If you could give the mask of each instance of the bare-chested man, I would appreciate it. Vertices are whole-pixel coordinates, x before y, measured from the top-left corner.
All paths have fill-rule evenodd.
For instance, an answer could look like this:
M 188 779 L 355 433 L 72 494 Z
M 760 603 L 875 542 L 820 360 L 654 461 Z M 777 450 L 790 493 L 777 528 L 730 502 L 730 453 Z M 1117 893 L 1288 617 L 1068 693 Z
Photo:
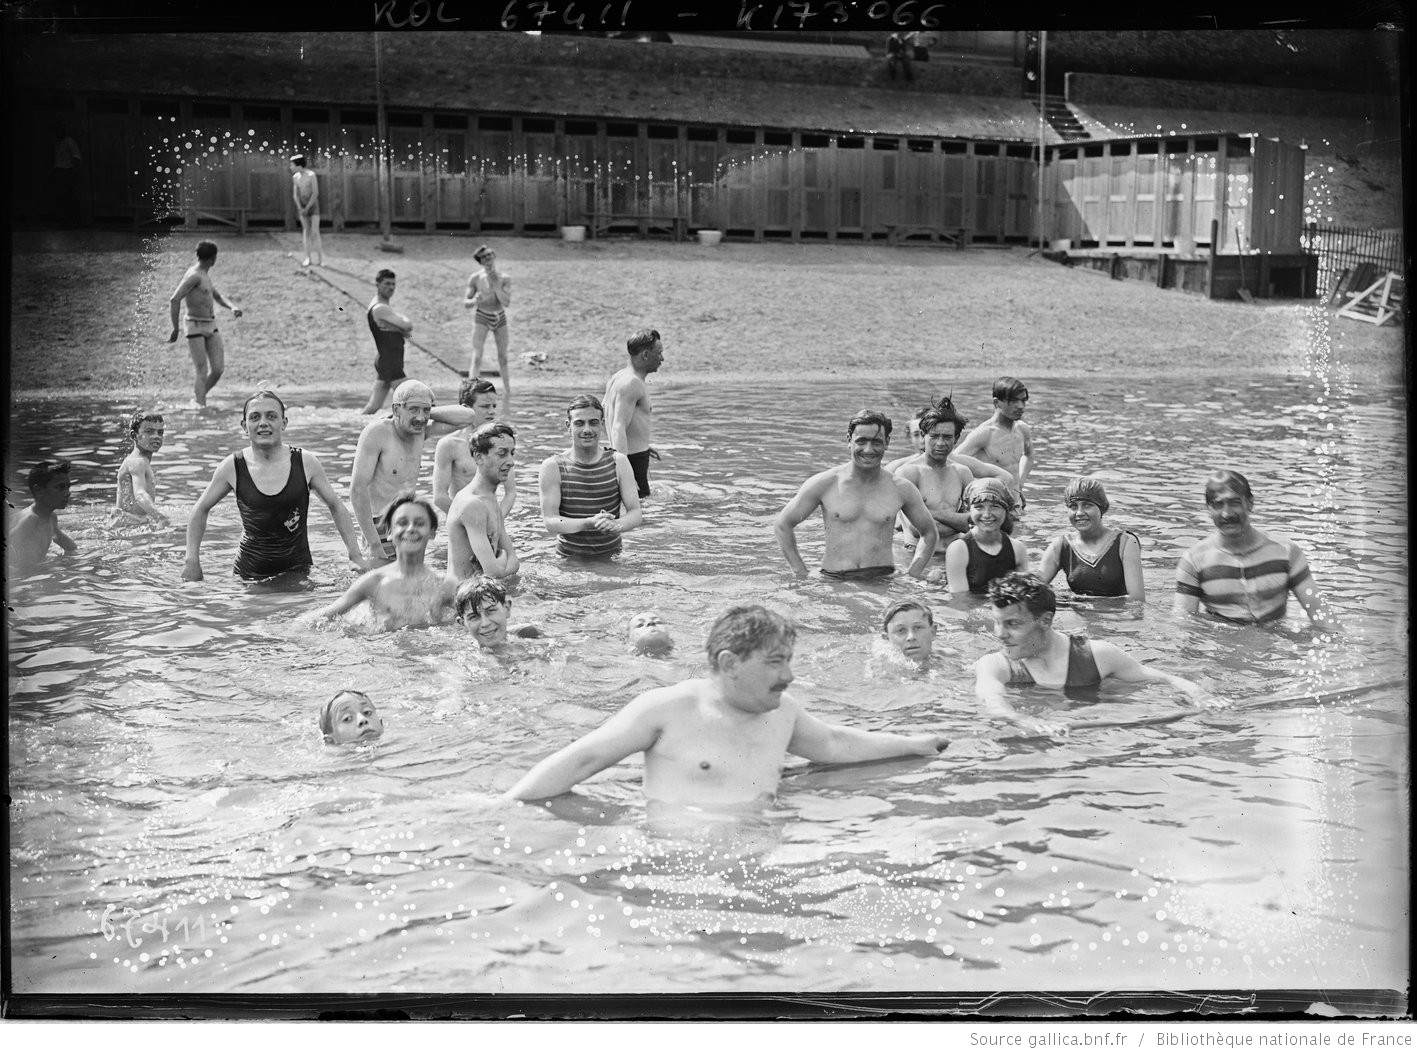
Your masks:
M 433 390 L 417 380 L 406 380 L 394 391 L 390 417 L 375 419 L 364 428 L 357 443 L 351 482 L 350 497 L 355 522 L 362 533 L 373 561 L 390 561 L 396 556 L 393 547 L 376 526 L 376 516 L 394 497 L 403 492 L 416 490 L 425 438 L 435 432 L 439 434 L 471 423 L 473 411 L 465 406 L 434 407 Z
M 503 380 L 505 397 L 504 414 L 510 410 L 511 390 L 508 356 L 509 352 L 509 333 L 505 309 L 511 305 L 511 277 L 497 269 L 495 252 L 483 244 L 474 253 L 474 259 L 482 268 L 470 276 L 463 305 L 474 312 L 473 348 L 469 376 L 474 379 L 479 378 L 486 339 L 489 331 L 494 335 L 498 360 L 499 373 Z
M 975 428 L 956 450 L 957 461 L 971 456 L 987 464 L 999 467 L 1011 474 L 1012 480 L 1004 480 L 1020 509 L 1026 507 L 1024 488 L 1033 465 L 1033 451 L 1030 428 L 1022 422 L 1029 396 L 1028 389 L 1019 379 L 1004 375 L 996 380 L 993 387 L 994 413 L 990 419 Z
M 909 461 L 895 473 L 917 487 L 937 526 L 940 550 L 961 533 L 969 529 L 968 515 L 961 508 L 964 490 L 974 478 L 968 469 L 950 460 L 950 455 L 965 424 L 947 401 L 922 415 L 919 424 L 925 439 L 925 450 L 922 459 Z M 910 535 L 917 537 L 915 530 L 910 527 Z
M 459 404 L 473 410 L 473 425 L 440 438 L 435 448 L 433 486 L 434 503 L 440 511 L 447 512 L 457 494 L 473 480 L 478 471 L 469 445 L 472 432 L 495 419 L 498 406 L 497 390 L 492 383 L 484 379 L 466 378 L 460 385 Z M 506 477 L 500 502 L 503 516 L 509 515 L 516 501 L 516 479 L 514 471 Z
M 650 458 L 659 459 L 659 454 L 650 444 L 653 412 L 646 384 L 647 375 L 660 369 L 664 357 L 660 333 L 653 329 L 643 329 L 634 334 L 627 342 L 630 364 L 610 377 L 604 396 L 607 429 L 611 446 L 618 452 L 625 454 L 633 470 L 640 499 L 650 495 L 648 470 Z
M 520 566 L 514 544 L 506 531 L 502 510 L 495 495 L 497 485 L 506 480 L 515 465 L 516 449 L 515 432 L 510 424 L 493 422 L 474 430 L 470 443 L 476 467 L 476 475 L 470 484 L 459 491 L 449 511 L 449 570 L 460 581 L 480 575 L 495 578 L 503 578 L 516 572 Z
M 170 298 L 172 330 L 167 342 L 175 343 L 179 336 L 181 307 L 186 302 L 186 336 L 194 369 L 194 402 L 199 407 L 205 407 L 207 394 L 224 373 L 224 346 L 216 325 L 214 304 L 219 304 L 229 309 L 237 319 L 244 313 L 234 302 L 229 302 L 214 286 L 209 273 L 217 258 L 218 248 L 215 243 L 204 239 L 196 245 L 197 262 L 189 268 Z
M 162 447 L 165 431 L 163 415 L 154 411 L 139 411 L 130 417 L 128 431 L 133 446 L 117 470 L 115 506 L 110 515 L 109 527 L 152 524 L 166 529 L 169 521 L 157 506 L 155 497 L 156 481 L 152 461 L 153 455 Z
M 67 556 L 77 551 L 77 544 L 58 526 L 58 511 L 68 506 L 71 487 L 71 462 L 61 459 L 53 461 L 41 461 L 30 470 L 26 481 L 34 503 L 30 507 L 14 514 L 7 522 L 7 565 L 12 576 L 30 573 L 43 562 L 51 545 L 57 543 Z
M 311 246 L 313 241 L 315 261 L 317 265 L 324 265 L 320 229 L 320 210 L 318 180 L 316 174 L 308 169 L 305 156 L 297 154 L 290 158 L 294 202 L 301 227 L 304 256 L 302 266 L 311 266 Z
M 881 469 L 891 433 L 891 420 L 879 411 L 861 410 L 848 423 L 850 462 L 810 477 L 775 520 L 775 534 L 784 555 L 797 576 L 808 574 L 798 549 L 795 528 L 821 507 L 825 528 L 825 549 L 821 571 L 824 576 L 837 579 L 884 577 L 894 573 L 893 526 L 898 513 L 903 512 L 921 538 L 907 573 L 921 579 L 935 549 L 938 531 L 916 485 Z

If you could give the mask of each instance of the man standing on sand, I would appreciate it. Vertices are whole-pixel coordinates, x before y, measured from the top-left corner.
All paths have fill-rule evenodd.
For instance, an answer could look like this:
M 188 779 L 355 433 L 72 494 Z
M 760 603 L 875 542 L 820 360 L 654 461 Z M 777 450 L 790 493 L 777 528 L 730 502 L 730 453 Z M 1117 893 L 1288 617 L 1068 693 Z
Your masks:
M 347 509 L 331 488 L 319 459 L 311 452 L 288 446 L 283 439 L 287 421 L 285 404 L 274 392 L 262 389 L 246 400 L 242 412 L 242 426 L 250 442 L 246 449 L 223 459 L 192 511 L 187 526 L 185 562 L 181 574 L 183 581 L 201 581 L 200 549 L 211 509 L 234 490 L 243 529 L 233 570 L 241 579 L 260 580 L 284 574 L 306 574 L 313 563 L 307 539 L 309 496 L 312 491 L 327 505 L 351 561 L 363 570 L 366 563 L 360 551 L 357 534 Z
M 890 418 L 877 411 L 861 410 L 847 423 L 851 457 L 847 464 L 821 472 L 807 480 L 775 520 L 775 534 L 786 560 L 799 577 L 809 573 L 798 551 L 795 528 L 820 507 L 825 525 L 825 549 L 821 571 L 824 576 L 840 580 L 887 577 L 895 572 L 892 544 L 896 515 L 903 512 L 920 537 L 908 574 L 923 579 L 937 542 L 936 524 L 915 485 L 881 468 L 891 432 Z
M 391 269 L 381 269 L 376 275 L 376 295 L 368 307 L 366 319 L 376 346 L 376 379 L 369 400 L 361 412 L 365 414 L 374 414 L 382 408 L 393 386 L 405 378 L 404 365 L 405 338 L 412 333 L 414 323 L 391 307 L 390 301 L 396 289 L 396 275 Z
M 393 547 L 376 526 L 376 515 L 395 497 L 404 492 L 416 490 L 425 438 L 431 434 L 441 434 L 471 423 L 473 411 L 465 406 L 454 406 L 435 409 L 432 390 L 424 383 L 410 379 L 405 381 L 394 391 L 390 417 L 376 419 L 365 426 L 358 440 L 353 466 L 350 495 L 355 522 L 362 533 L 374 563 L 387 562 L 396 556 Z
M 952 461 L 950 455 L 965 424 L 947 400 L 923 413 L 919 421 L 920 429 L 925 438 L 925 449 L 922 459 L 908 461 L 896 474 L 916 486 L 936 523 L 941 551 L 951 541 L 969 528 L 968 515 L 961 510 L 963 494 L 973 477 L 967 468 Z
M 313 240 L 317 265 L 323 266 L 323 256 L 320 229 L 320 213 L 318 180 L 316 174 L 308 170 L 305 155 L 296 154 L 289 159 L 293 180 L 293 196 L 299 222 L 301 226 L 304 255 L 302 266 L 309 267 L 311 263 L 311 244 Z
M 440 511 L 447 512 L 457 494 L 473 480 L 478 471 L 469 444 L 473 431 L 494 421 L 498 407 L 497 390 L 491 382 L 481 379 L 465 378 L 460 385 L 458 404 L 473 410 L 473 425 L 440 438 L 435 448 L 433 484 L 433 500 Z M 516 501 L 516 481 L 514 471 L 507 476 L 500 504 L 503 516 L 509 515 Z
M 194 405 L 205 408 L 207 394 L 224 373 L 224 346 L 216 325 L 214 303 L 229 308 L 237 319 L 244 313 L 234 302 L 228 302 L 214 286 L 209 273 L 217 258 L 218 248 L 215 243 L 204 239 L 196 245 L 197 263 L 189 268 L 170 298 L 170 310 L 172 327 L 168 342 L 173 344 L 178 340 L 181 307 L 186 302 L 186 336 L 194 369 Z
M 470 277 L 464 299 L 464 308 L 474 310 L 473 350 L 469 375 L 472 380 L 480 376 L 486 338 L 489 331 L 493 333 L 497 352 L 499 373 L 503 380 L 505 397 L 504 414 L 510 410 L 511 390 L 508 359 L 509 335 L 505 310 L 511 304 L 511 277 L 497 270 L 495 252 L 483 244 L 474 253 L 474 259 L 482 268 Z
M 604 412 L 599 400 L 589 394 L 573 398 L 566 412 L 571 447 L 544 460 L 539 470 L 539 490 L 543 521 L 548 532 L 557 536 L 557 548 L 562 555 L 589 557 L 611 556 L 621 551 L 623 533 L 641 526 L 643 520 L 632 470 L 625 455 L 602 447 Z
M 650 444 L 653 412 L 645 382 L 649 374 L 658 371 L 664 359 L 660 333 L 653 329 L 642 329 L 626 341 L 630 364 L 613 375 L 607 384 L 604 399 L 608 437 L 612 447 L 627 457 L 635 477 L 640 500 L 650 495 L 648 471 L 650 458 L 659 459 L 659 454 Z
M 459 582 L 480 575 L 493 578 L 503 578 L 516 572 L 520 566 L 513 542 L 506 531 L 502 511 L 495 497 L 496 486 L 507 478 L 515 465 L 516 449 L 515 433 L 511 425 L 504 423 L 491 423 L 475 429 L 470 442 L 476 464 L 476 474 L 471 484 L 459 491 L 449 511 L 448 567 Z

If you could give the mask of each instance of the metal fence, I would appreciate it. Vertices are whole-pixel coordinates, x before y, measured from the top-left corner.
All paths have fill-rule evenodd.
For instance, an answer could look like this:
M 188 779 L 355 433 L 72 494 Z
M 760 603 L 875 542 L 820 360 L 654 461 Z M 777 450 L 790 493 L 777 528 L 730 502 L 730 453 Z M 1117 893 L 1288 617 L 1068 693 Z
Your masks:
M 1371 264 L 1374 280 L 1387 271 L 1406 272 L 1402 232 L 1319 226 L 1311 223 L 1303 230 L 1302 239 L 1305 250 L 1317 254 L 1319 261 L 1318 289 L 1324 298 L 1331 298 L 1339 283 L 1356 274 L 1362 264 Z

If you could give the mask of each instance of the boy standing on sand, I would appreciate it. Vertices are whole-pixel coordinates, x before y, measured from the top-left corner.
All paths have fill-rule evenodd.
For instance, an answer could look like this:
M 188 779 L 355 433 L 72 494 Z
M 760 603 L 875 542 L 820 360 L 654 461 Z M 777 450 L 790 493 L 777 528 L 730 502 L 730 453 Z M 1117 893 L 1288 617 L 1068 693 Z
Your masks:
M 1012 474 L 1013 481 L 1005 481 L 1019 508 L 1025 508 L 1024 487 L 1033 465 L 1033 452 L 1030 428 L 1022 422 L 1029 396 L 1027 388 L 1019 379 L 1004 375 L 996 380 L 993 387 L 994 414 L 991 418 L 974 429 L 955 451 L 957 456 L 974 457 L 985 463 L 999 467 Z
M 149 521 L 162 528 L 168 527 L 168 519 L 157 507 L 155 499 L 155 475 L 152 466 L 152 457 L 163 444 L 164 430 L 164 418 L 160 413 L 139 411 L 132 416 L 129 426 L 132 449 L 120 465 L 117 474 L 115 507 L 110 519 L 110 525 L 142 523 Z
M 302 266 L 309 267 L 311 263 L 311 245 L 313 241 L 316 266 L 323 266 L 323 255 L 320 231 L 320 213 L 318 179 L 314 172 L 309 171 L 305 156 L 297 154 L 290 158 L 292 177 L 293 198 L 302 232 L 304 255 Z
M 473 380 L 480 376 L 482 359 L 488 332 L 492 332 L 495 340 L 500 375 L 503 380 L 505 399 L 503 409 L 504 414 L 510 411 L 511 391 L 508 360 L 509 338 L 505 308 L 511 304 L 511 277 L 497 270 L 495 252 L 483 244 L 474 253 L 474 260 L 482 267 L 470 277 L 464 299 L 465 308 L 474 310 L 473 351 L 469 375 Z
M 822 763 L 851 763 L 911 755 L 933 756 L 949 744 L 943 737 L 929 733 L 910 735 L 858 730 L 824 723 L 807 712 L 786 690 L 794 679 L 790 667 L 796 630 L 787 619 L 758 605 L 731 608 L 716 620 L 707 637 L 709 676 L 643 692 L 599 728 L 540 762 L 505 794 L 510 798 L 526 801 L 552 798 L 634 753 L 645 753 L 643 790 L 648 800 L 685 804 L 726 805 L 760 800 L 776 793 L 786 752 Z
M 196 245 L 197 262 L 188 270 L 170 298 L 170 310 L 172 327 L 168 342 L 173 344 L 178 340 L 181 306 L 186 303 L 186 336 L 194 369 L 194 405 L 205 408 L 207 394 L 224 373 L 224 346 L 216 325 L 214 303 L 229 308 L 237 319 L 244 313 L 234 302 L 228 302 L 212 283 L 209 273 L 217 258 L 218 248 L 215 243 L 204 239 Z

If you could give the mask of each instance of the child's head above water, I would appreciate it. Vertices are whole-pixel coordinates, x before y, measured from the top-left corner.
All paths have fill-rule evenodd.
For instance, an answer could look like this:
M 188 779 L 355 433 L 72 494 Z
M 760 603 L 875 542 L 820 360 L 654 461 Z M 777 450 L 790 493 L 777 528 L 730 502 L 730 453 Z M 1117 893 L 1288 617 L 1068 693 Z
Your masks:
M 369 697 L 361 691 L 345 689 L 337 692 L 322 708 L 318 722 L 325 742 L 331 744 L 342 744 L 371 741 L 382 737 L 383 723 Z
M 507 625 L 510 615 L 511 601 L 504 587 L 493 578 L 477 577 L 465 581 L 459 585 L 455 595 L 456 620 L 471 631 L 480 646 L 486 648 L 505 643 L 507 639 Z
M 922 664 L 929 659 L 932 653 L 935 630 L 933 615 L 928 606 L 918 600 L 904 599 L 891 604 L 884 613 L 882 625 L 882 636 L 905 657 Z
M 646 610 L 631 616 L 628 627 L 628 640 L 632 651 L 642 654 L 667 654 L 673 647 L 673 642 L 663 618 L 656 610 Z

